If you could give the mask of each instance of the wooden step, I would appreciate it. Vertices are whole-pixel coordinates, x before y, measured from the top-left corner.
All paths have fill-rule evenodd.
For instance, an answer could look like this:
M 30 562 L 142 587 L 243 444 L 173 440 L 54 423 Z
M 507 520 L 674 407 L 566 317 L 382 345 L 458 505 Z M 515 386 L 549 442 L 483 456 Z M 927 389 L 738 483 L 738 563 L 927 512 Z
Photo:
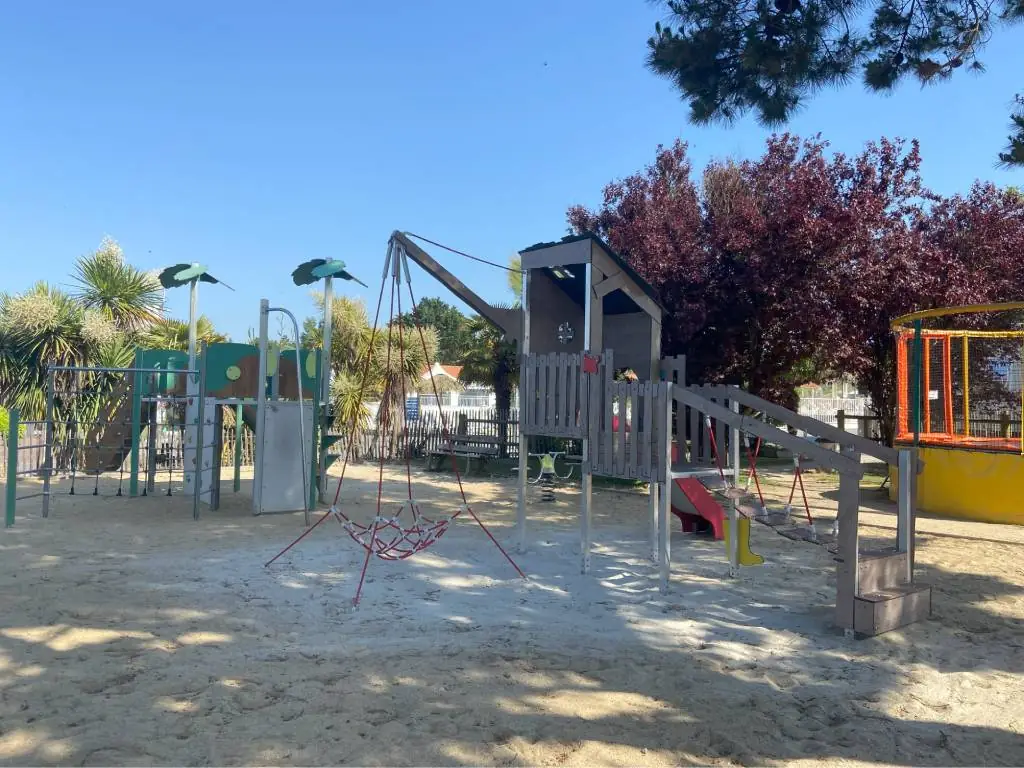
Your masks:
M 854 631 L 860 635 L 873 636 L 929 618 L 931 609 L 931 586 L 918 583 L 861 594 L 854 598 Z
M 891 588 L 898 588 L 908 583 L 907 572 L 907 553 L 902 553 L 891 550 L 861 551 L 858 560 L 858 593 L 863 594 L 876 592 Z

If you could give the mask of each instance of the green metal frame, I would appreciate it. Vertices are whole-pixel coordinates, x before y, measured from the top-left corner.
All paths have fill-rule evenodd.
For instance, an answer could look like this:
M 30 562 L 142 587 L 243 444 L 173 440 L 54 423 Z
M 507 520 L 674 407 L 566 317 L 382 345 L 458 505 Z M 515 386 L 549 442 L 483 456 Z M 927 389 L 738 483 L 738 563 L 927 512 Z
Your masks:
M 18 439 L 20 424 L 20 413 L 17 408 L 13 408 L 8 411 L 9 421 L 9 426 L 7 438 L 7 468 L 5 514 L 5 527 L 10 528 L 15 524 L 15 511 L 17 496 L 18 456 Z
M 139 462 L 140 454 L 141 419 L 143 392 L 143 378 L 137 370 L 133 373 L 132 392 L 132 410 L 131 415 L 132 425 L 130 461 L 129 497 L 138 497 Z M 137 369 L 142 367 L 142 350 L 136 350 L 134 360 L 133 367 Z
M 919 447 L 922 422 L 921 402 L 922 390 L 922 368 L 923 354 L 922 321 L 919 319 L 914 321 L 913 366 L 913 403 L 911 411 L 913 423 L 914 445 Z

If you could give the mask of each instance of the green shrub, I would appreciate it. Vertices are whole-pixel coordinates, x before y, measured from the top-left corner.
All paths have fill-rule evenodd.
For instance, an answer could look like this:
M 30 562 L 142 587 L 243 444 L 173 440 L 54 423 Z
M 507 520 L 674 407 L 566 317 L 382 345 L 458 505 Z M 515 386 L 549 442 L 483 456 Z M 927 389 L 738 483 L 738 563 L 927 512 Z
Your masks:
M 6 442 L 10 426 L 8 410 L 2 406 L 0 406 L 0 441 Z M 19 424 L 19 437 L 24 437 L 25 433 L 25 428 L 24 424 Z

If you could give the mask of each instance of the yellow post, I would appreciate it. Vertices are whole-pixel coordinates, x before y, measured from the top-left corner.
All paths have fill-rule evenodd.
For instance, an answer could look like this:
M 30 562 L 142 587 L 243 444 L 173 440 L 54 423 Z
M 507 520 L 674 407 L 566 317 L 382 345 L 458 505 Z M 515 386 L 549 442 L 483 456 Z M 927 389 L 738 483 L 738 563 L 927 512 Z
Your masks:
M 1020 449 L 1021 455 L 1024 456 L 1024 348 L 1022 348 L 1022 353 L 1020 367 L 1022 380 L 1018 383 L 1021 387 L 1021 411 L 1020 444 L 1021 442 Z
M 964 433 L 965 437 L 970 437 L 970 424 L 969 407 L 970 403 L 969 390 L 969 339 L 966 332 L 963 337 L 963 390 L 964 394 L 963 403 L 964 427 Z

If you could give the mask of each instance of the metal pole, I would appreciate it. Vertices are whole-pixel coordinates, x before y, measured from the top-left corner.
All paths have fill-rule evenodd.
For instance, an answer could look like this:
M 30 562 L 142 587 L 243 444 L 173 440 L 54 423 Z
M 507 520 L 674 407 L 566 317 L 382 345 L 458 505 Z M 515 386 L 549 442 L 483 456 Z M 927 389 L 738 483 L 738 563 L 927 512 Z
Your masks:
M 15 508 L 17 496 L 18 456 L 18 438 L 20 414 L 18 408 L 13 408 L 8 411 L 9 425 L 7 440 L 7 469 L 5 515 L 5 527 L 10 528 L 15 524 Z
M 739 501 L 734 494 L 738 491 L 740 472 L 739 462 L 740 452 L 740 430 L 733 426 L 730 430 L 729 461 L 731 465 L 733 478 L 733 495 L 729 507 L 729 533 L 728 540 L 730 577 L 737 577 L 739 568 Z M 738 415 L 740 408 L 739 403 L 736 399 L 730 398 L 730 409 Z
M 198 290 L 198 278 L 193 278 L 190 282 L 189 336 L 188 345 L 189 370 L 196 370 L 197 318 Z
M 148 494 L 155 492 L 157 464 L 156 450 L 157 440 L 159 399 L 157 394 L 160 388 L 159 380 L 156 375 L 148 374 L 150 396 L 148 400 L 149 404 L 147 419 L 147 455 L 146 478 L 144 493 Z
M 913 361 L 914 369 L 913 392 L 914 399 L 912 409 L 914 440 L 914 445 L 918 446 L 920 441 L 922 409 L 921 405 L 922 347 L 922 321 L 917 319 L 914 323 L 914 338 Z
M 43 486 L 43 499 L 42 514 L 44 518 L 48 518 L 51 496 L 51 479 L 53 472 L 53 445 L 55 438 L 55 432 L 53 420 L 54 386 L 54 375 L 52 371 L 48 371 L 45 413 L 45 456 Z
M 242 455 L 242 438 L 244 430 L 243 415 L 243 404 L 240 402 L 236 404 L 235 415 L 235 437 L 234 458 L 233 491 L 237 493 L 240 491 L 240 471 Z
M 254 447 L 254 463 L 253 508 L 254 514 L 262 514 L 262 508 L 263 442 L 267 402 L 266 382 L 268 366 L 268 331 L 269 301 L 263 298 L 260 302 L 259 346 L 259 367 L 257 401 L 256 433 Z
M 131 420 L 130 476 L 129 491 L 129 496 L 135 498 L 138 494 L 139 455 L 140 449 L 139 441 L 141 430 L 141 416 L 144 378 L 137 369 L 132 376 L 131 385 L 132 389 Z M 136 368 L 141 367 L 143 353 L 141 349 L 136 349 L 134 363 Z
M 964 436 L 969 438 L 971 433 L 970 430 L 970 391 L 969 386 L 970 382 L 969 373 L 969 337 L 965 334 L 962 341 L 962 353 L 963 403 Z
M 203 353 L 199 361 L 198 403 L 197 414 L 195 455 L 195 465 L 193 477 L 194 485 L 193 492 L 193 516 L 195 521 L 200 518 L 200 505 L 204 473 L 202 464 L 204 451 L 205 431 L 206 367 L 207 355 L 204 343 Z M 213 501 L 213 491 L 211 482 L 211 505 Z
M 318 464 L 318 486 L 319 498 L 321 502 L 326 501 L 327 487 L 326 471 L 327 465 L 327 458 L 326 441 L 328 429 L 328 411 L 331 399 L 331 386 L 332 368 L 331 361 L 333 324 L 332 320 L 333 290 L 333 280 L 332 276 L 326 276 L 324 283 L 324 313 L 322 326 L 321 375 L 320 434 L 320 446 Z

